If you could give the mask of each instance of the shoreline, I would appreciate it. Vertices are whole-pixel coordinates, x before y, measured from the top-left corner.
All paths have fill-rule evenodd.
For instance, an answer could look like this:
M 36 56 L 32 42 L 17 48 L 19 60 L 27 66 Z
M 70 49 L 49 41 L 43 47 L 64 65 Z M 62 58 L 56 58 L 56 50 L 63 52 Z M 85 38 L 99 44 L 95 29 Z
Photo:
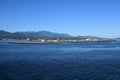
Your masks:
M 58 44 L 71 43 L 95 43 L 108 42 L 114 42 L 116 40 L 100 40 L 98 41 L 85 41 L 73 42 L 38 42 L 30 41 L 18 42 L 10 42 L 8 43 L 15 44 Z

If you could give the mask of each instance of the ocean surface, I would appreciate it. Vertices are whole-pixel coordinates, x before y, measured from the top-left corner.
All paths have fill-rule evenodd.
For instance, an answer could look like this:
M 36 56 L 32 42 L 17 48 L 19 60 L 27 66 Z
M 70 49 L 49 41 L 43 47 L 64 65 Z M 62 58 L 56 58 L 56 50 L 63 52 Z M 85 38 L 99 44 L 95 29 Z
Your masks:
M 0 80 L 120 80 L 120 42 L 112 42 L 92 43 L 78 43 L 60 44 L 14 44 L 7 43 L 10 41 L 0 41 Z

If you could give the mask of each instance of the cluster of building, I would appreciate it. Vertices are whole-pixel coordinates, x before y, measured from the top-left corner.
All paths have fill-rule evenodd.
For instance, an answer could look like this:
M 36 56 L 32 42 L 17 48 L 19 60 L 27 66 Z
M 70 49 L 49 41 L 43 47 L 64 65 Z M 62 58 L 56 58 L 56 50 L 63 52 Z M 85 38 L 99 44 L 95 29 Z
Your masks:
M 110 42 L 114 40 L 110 39 L 98 39 L 92 38 L 78 39 L 61 39 L 58 38 L 54 39 L 40 39 L 36 40 L 36 42 L 45 43 L 72 43 L 85 42 Z M 28 38 L 27 37 L 27 41 L 32 41 L 32 39 Z

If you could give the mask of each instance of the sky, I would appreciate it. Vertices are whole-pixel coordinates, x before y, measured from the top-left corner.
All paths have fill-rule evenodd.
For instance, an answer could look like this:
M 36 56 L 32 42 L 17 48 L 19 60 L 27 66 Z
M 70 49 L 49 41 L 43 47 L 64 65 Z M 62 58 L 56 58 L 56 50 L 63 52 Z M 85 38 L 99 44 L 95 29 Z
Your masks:
M 120 37 L 120 0 L 0 0 L 0 30 L 4 30 L 12 32 L 21 31 L 49 31 L 61 33 L 67 33 L 71 35 L 78 35 L 87 36 L 92 35 L 90 36 L 109 37 Z

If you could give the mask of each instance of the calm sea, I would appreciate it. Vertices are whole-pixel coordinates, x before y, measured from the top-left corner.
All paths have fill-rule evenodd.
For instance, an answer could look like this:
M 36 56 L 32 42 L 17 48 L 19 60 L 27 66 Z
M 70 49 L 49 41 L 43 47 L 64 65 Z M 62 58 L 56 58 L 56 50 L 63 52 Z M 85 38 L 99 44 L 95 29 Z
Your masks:
M 32 44 L 11 44 L 7 43 L 10 41 L 0 41 L 0 80 L 120 80 L 120 42 L 113 42 L 93 43 L 81 43 L 63 44 L 48 44 L 44 45 Z

